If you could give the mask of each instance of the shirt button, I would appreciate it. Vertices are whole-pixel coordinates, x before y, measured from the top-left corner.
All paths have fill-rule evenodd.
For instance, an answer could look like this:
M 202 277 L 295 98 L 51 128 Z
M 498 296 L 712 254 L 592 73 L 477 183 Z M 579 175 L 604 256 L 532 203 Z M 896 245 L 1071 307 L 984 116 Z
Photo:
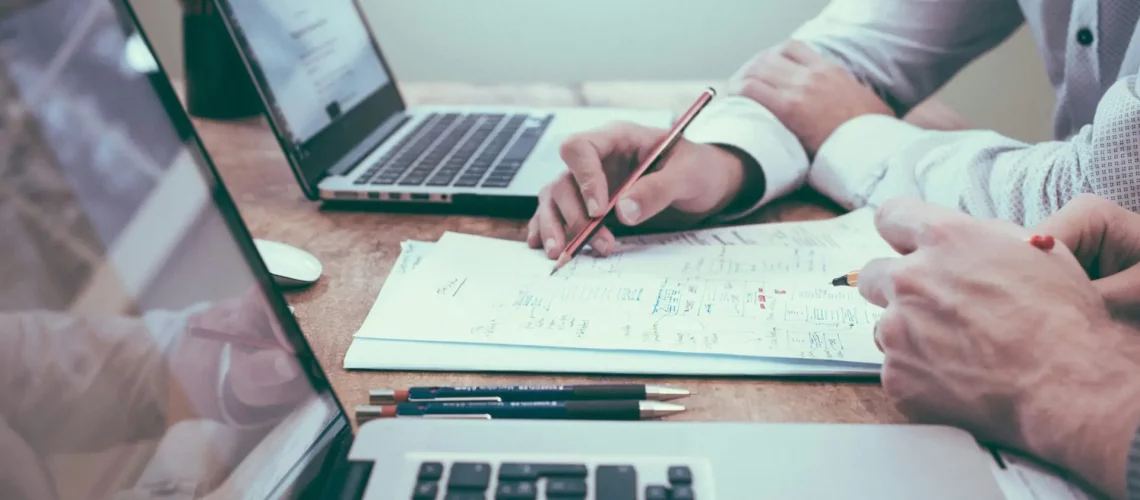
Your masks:
M 1076 35 L 1076 39 L 1079 44 L 1083 46 L 1088 46 L 1093 42 L 1094 38 L 1092 32 L 1087 28 L 1083 28 L 1078 31 Z

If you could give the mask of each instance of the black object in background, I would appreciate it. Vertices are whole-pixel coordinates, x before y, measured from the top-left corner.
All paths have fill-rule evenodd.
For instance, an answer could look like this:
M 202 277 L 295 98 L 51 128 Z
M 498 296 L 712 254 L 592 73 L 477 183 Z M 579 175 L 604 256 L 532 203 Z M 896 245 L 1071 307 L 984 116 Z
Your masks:
M 252 117 L 261 114 L 262 108 L 260 100 L 233 41 L 212 0 L 181 0 L 182 8 L 184 67 L 186 90 L 186 106 L 191 115 L 202 118 L 221 119 L 235 119 Z

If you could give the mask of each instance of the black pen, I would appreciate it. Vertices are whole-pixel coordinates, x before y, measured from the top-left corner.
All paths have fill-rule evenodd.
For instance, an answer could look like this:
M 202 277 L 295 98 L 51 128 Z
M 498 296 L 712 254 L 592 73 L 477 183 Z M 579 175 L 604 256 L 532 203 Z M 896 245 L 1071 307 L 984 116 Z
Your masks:
M 685 408 L 677 404 L 655 401 L 568 401 L 562 402 L 546 401 L 542 402 L 455 402 L 403 403 L 392 405 L 361 405 L 356 408 L 356 414 L 359 424 L 371 419 L 404 417 L 423 418 L 517 419 L 623 420 L 638 420 L 658 418 L 682 412 Z
M 638 384 L 597 384 L 595 385 L 527 385 L 505 386 L 439 387 L 415 387 L 404 390 L 375 389 L 369 391 L 369 403 L 374 405 L 409 402 L 479 401 L 493 402 L 530 401 L 619 400 L 647 400 L 666 401 L 688 396 L 691 392 L 679 388 Z

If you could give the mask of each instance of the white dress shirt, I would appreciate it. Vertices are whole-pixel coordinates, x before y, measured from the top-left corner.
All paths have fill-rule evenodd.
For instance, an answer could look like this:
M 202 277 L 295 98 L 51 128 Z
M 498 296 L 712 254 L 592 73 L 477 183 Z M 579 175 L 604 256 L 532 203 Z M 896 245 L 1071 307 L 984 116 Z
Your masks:
M 766 191 L 754 209 L 807 183 L 848 209 L 877 204 L 892 196 L 913 195 L 981 217 L 998 217 L 1031 226 L 1080 193 L 1095 193 L 1140 212 L 1140 83 L 1135 76 L 1140 68 L 1140 0 L 835 0 L 792 35 L 841 65 L 874 91 L 901 116 L 936 91 L 969 62 L 1001 43 L 1019 27 L 1027 23 L 1040 49 L 1058 100 L 1054 115 L 1054 141 L 1031 145 L 990 131 L 930 131 L 884 115 L 858 117 L 841 126 L 822 146 L 811 165 L 796 138 L 766 109 L 745 97 L 729 95 L 713 101 L 685 135 L 693 141 L 734 146 L 754 158 L 765 174 Z M 727 219 L 744 214 L 724 214 Z

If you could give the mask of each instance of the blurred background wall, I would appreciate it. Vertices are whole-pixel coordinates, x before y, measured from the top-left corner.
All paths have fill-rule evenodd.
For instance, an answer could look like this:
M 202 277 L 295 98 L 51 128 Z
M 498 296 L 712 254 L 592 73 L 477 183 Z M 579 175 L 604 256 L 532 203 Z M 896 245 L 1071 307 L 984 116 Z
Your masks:
M 572 82 L 590 80 L 713 80 L 726 78 L 754 52 L 785 39 L 794 28 L 817 13 L 828 0 L 723 0 L 714 2 L 686 0 L 360 0 L 397 78 L 404 83 L 419 81 L 460 81 L 482 84 L 532 82 Z M 1025 141 L 1049 140 L 1053 96 L 1037 51 L 1028 33 L 1023 28 L 1010 41 L 968 67 L 937 96 L 963 115 L 971 125 L 994 130 Z M 181 38 L 177 0 L 132 0 L 163 64 L 177 76 L 182 72 Z

